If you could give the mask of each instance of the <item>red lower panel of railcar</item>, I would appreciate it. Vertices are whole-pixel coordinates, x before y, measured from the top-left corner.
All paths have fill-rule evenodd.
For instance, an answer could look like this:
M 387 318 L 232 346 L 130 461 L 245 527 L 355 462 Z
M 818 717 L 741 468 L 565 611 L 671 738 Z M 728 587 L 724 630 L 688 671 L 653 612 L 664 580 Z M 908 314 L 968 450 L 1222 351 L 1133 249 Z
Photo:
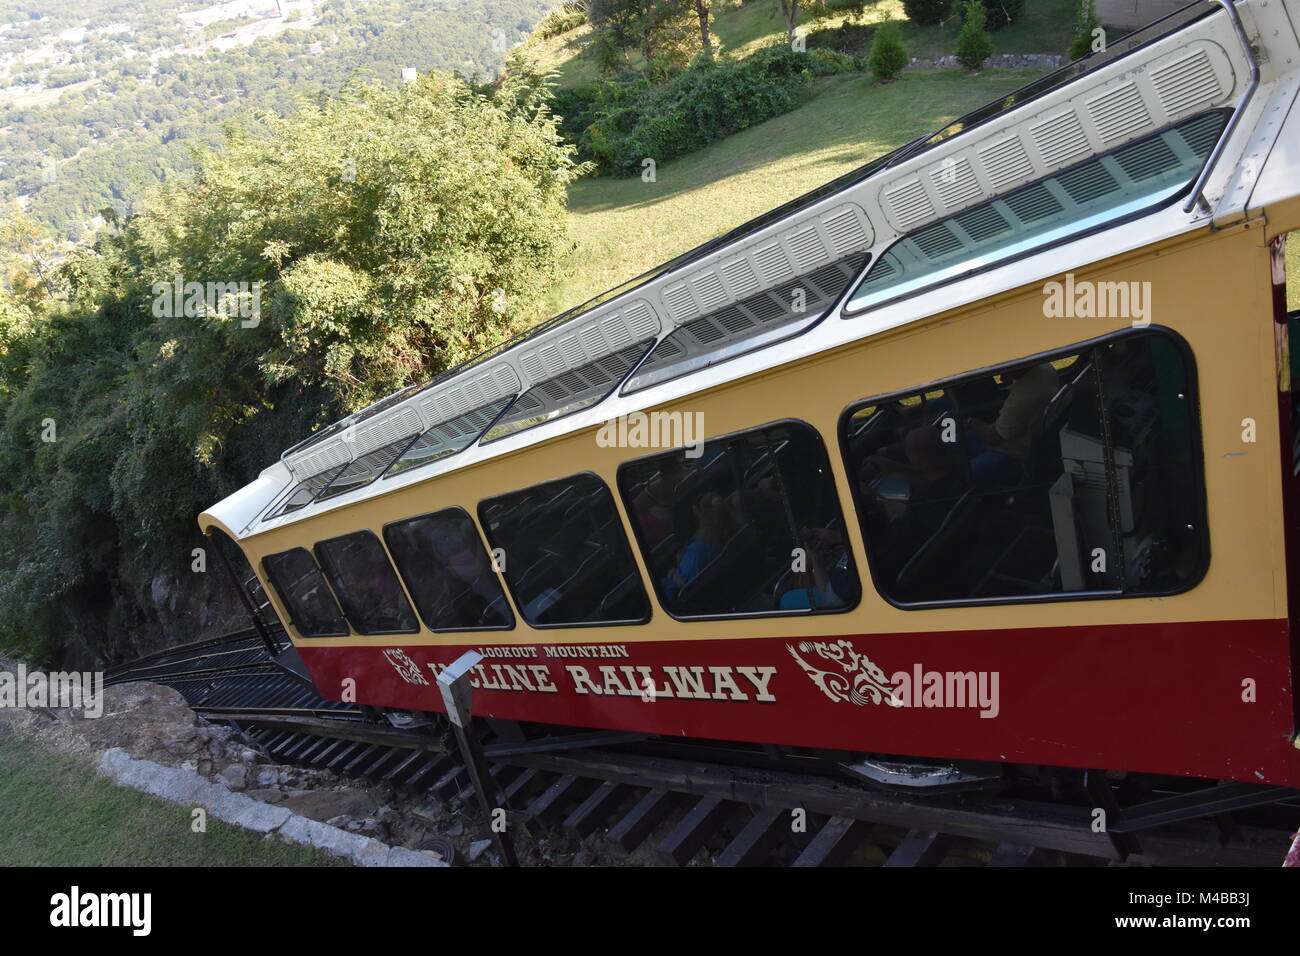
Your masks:
M 1275 620 L 826 637 L 801 639 L 693 640 L 623 644 L 482 646 L 450 634 L 442 647 L 391 646 L 392 637 L 376 638 L 374 648 L 301 646 L 301 655 L 323 695 L 365 704 L 428 711 L 443 711 L 435 674 L 471 647 L 486 656 L 475 672 L 475 715 L 564 725 L 885 753 L 1153 772 L 1300 786 L 1300 751 L 1294 748 L 1291 663 L 1286 622 Z

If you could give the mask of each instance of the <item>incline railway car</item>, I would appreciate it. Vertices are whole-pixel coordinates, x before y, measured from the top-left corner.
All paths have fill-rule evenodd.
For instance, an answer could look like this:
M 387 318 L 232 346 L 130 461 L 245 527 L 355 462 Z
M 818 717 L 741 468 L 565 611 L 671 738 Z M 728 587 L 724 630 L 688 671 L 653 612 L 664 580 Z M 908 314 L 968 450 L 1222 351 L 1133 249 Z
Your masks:
M 475 670 L 475 714 L 512 720 L 891 756 L 902 764 L 989 762 L 1046 768 L 1086 768 L 1300 786 L 1296 741 L 1297 476 L 1283 265 L 1284 236 L 1300 226 L 1300 0 L 1219 0 L 1197 4 L 481 356 L 313 435 L 199 519 L 203 531 L 233 539 L 253 569 L 251 601 L 273 605 L 320 694 L 392 710 L 441 712 L 436 674 L 471 648 L 486 658 Z

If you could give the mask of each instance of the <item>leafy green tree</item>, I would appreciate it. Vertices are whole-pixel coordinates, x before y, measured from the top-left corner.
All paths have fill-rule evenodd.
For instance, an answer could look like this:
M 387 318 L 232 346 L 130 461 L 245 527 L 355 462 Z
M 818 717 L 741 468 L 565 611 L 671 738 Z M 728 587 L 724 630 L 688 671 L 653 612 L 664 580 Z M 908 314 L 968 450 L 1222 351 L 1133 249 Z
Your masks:
M 232 129 L 220 150 L 199 150 L 192 182 L 159 187 L 126 218 L 113 213 L 91 247 L 75 250 L 56 266 L 48 287 L 34 268 L 45 238 L 15 214 L 0 232 L 7 281 L 0 297 L 0 646 L 15 647 L 46 663 L 102 663 L 141 649 L 141 635 L 161 636 L 159 613 L 148 597 L 155 582 L 183 575 L 187 588 L 222 587 L 215 575 L 189 575 L 190 548 L 204 545 L 193 524 L 196 512 L 242 485 L 308 430 L 494 344 L 527 321 L 564 248 L 566 187 L 582 170 L 559 137 L 537 76 L 507 76 L 495 90 L 481 90 L 448 74 L 428 74 L 401 88 L 357 84 L 340 97 L 314 99 L 289 118 L 254 117 L 247 129 Z M 260 315 L 248 317 L 176 308 L 170 291 L 177 276 L 185 282 L 259 283 Z
M 976 72 L 993 52 L 991 39 L 985 29 L 986 15 L 984 5 L 977 0 L 968 0 L 963 5 L 963 25 L 956 42 L 956 55 L 959 61 L 968 72 Z
M 900 28 L 890 19 L 878 25 L 875 31 L 867 61 L 869 67 L 875 77 L 882 83 L 888 83 L 896 79 L 908 63 L 908 54 L 901 37 Z

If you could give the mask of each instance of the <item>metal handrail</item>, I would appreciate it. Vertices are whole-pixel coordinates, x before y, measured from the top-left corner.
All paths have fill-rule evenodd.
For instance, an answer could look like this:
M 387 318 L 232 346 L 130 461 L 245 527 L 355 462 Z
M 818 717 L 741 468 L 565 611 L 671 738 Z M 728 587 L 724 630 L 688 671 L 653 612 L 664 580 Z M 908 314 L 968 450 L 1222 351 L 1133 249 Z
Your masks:
M 1183 213 L 1189 213 L 1199 205 L 1208 213 L 1211 207 L 1204 196 L 1204 189 L 1209 178 L 1222 155 L 1244 112 L 1260 84 L 1260 72 L 1257 59 L 1233 0 L 1210 0 L 1221 6 L 1227 13 L 1243 50 L 1248 64 L 1250 80 L 1200 173 L 1183 208 Z

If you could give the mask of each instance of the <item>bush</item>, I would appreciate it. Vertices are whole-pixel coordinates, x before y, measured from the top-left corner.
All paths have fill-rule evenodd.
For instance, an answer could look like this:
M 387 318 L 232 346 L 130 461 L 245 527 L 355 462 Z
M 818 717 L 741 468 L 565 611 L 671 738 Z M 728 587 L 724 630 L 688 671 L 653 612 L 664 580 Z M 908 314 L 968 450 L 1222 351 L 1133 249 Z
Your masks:
M 1068 54 L 1071 60 L 1077 60 L 1089 55 L 1092 51 L 1093 32 L 1099 25 L 1095 4 L 1095 0 L 1081 0 L 1076 16 L 1076 30 L 1068 50 Z
M 903 0 L 903 7 L 907 17 L 912 22 L 921 26 L 933 26 L 942 22 L 950 13 L 952 0 Z
M 890 82 L 896 79 L 908 62 L 908 54 L 901 37 L 898 25 L 891 21 L 886 21 L 877 27 L 867 62 L 872 73 L 882 83 Z
M 1024 0 L 982 0 L 985 10 L 988 29 L 995 30 L 1003 29 L 1020 18 L 1024 5 Z
M 743 61 L 698 62 L 662 86 L 652 88 L 643 75 L 598 84 L 593 119 L 578 140 L 581 157 L 593 161 L 601 171 L 623 176 L 639 175 L 645 157 L 660 163 L 704 147 L 731 134 L 796 108 L 808 94 L 813 74 L 826 68 L 827 62 L 782 43 L 760 50 Z
M 986 15 L 984 5 L 977 0 L 967 0 L 963 6 L 963 26 L 957 40 L 955 55 L 968 72 L 976 72 L 992 52 L 992 42 L 986 30 Z
M 858 69 L 858 62 L 848 54 L 828 49 L 814 49 L 809 51 L 810 63 L 810 71 L 813 75 L 820 76 L 847 73 Z
M 869 49 L 875 28 L 871 26 L 846 23 L 837 28 L 817 30 L 808 34 L 805 39 L 806 48 L 810 51 L 827 50 L 854 56 L 864 56 Z

